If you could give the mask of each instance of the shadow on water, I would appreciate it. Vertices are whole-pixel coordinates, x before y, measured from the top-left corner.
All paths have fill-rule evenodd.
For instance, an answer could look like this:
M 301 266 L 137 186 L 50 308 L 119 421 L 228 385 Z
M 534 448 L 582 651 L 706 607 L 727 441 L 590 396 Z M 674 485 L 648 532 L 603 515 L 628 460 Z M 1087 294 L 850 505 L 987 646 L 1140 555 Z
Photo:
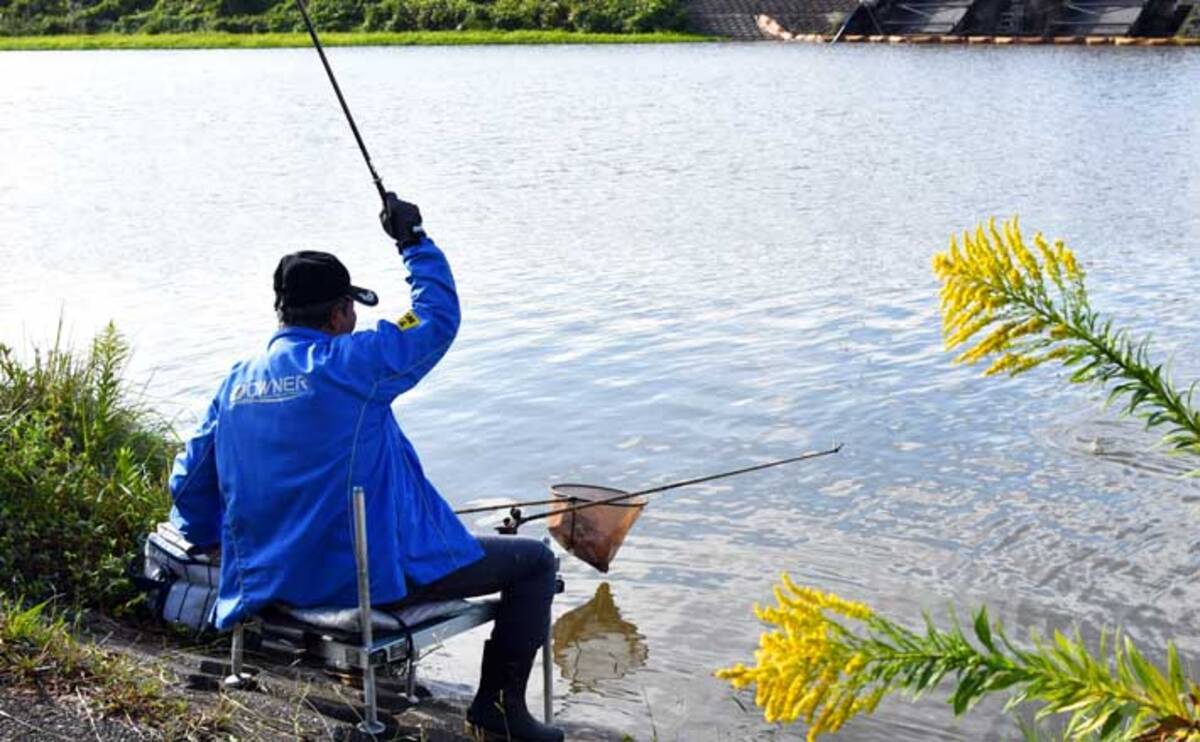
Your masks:
M 636 625 L 624 619 L 614 601 L 609 583 L 603 582 L 597 586 L 594 596 L 586 603 L 563 614 L 556 620 L 552 631 L 554 660 L 563 678 L 569 681 L 572 692 L 595 691 L 604 681 L 618 680 L 634 672 L 645 665 L 649 656 L 649 648 L 645 637 L 638 630 Z

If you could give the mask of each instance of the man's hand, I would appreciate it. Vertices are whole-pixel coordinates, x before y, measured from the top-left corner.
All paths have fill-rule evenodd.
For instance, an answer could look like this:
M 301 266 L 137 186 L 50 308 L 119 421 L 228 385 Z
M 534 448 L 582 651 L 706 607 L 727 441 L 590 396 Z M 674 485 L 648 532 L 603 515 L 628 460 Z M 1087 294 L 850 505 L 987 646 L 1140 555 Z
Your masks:
M 420 242 L 425 237 L 420 210 L 416 205 L 400 200 L 394 193 L 389 191 L 386 195 L 384 208 L 380 213 L 380 221 L 385 232 L 396 241 L 397 245 L 401 251 Z

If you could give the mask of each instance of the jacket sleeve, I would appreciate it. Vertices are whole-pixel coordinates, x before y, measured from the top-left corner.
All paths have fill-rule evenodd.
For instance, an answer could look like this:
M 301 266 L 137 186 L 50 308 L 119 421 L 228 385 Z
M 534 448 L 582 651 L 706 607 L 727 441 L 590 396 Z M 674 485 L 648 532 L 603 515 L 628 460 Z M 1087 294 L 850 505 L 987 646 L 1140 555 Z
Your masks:
M 223 504 L 219 486 L 215 453 L 215 437 L 220 408 L 219 397 L 211 403 L 204 420 L 176 458 L 169 483 L 173 504 L 169 519 L 187 540 L 197 547 L 210 547 L 220 543 Z
M 444 253 L 428 238 L 404 251 L 404 261 L 409 273 L 408 281 L 411 286 L 411 310 L 394 322 L 380 321 L 375 329 L 335 338 L 333 351 L 348 368 L 366 371 L 370 389 L 364 390 L 374 401 L 386 403 L 416 385 L 444 356 L 455 338 L 460 322 L 460 308 L 453 277 Z

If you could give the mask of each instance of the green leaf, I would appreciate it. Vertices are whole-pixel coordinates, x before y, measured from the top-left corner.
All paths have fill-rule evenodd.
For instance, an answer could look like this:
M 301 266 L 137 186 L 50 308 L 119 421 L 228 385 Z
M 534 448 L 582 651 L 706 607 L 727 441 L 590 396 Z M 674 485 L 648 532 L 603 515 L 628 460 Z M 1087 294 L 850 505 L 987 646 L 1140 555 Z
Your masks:
M 980 683 L 978 676 L 973 675 L 969 675 L 961 680 L 950 700 L 953 710 L 954 715 L 958 716 L 965 712 L 972 704 L 972 700 L 975 694 L 976 689 Z
M 1181 696 L 1187 694 L 1187 681 L 1176 645 L 1170 641 L 1167 648 L 1168 676 L 1173 694 Z
M 1124 640 L 1125 657 L 1140 684 L 1153 699 L 1161 703 L 1168 699 L 1164 697 L 1169 690 L 1161 673 L 1148 662 L 1128 637 Z
M 1108 715 L 1098 733 L 1101 740 L 1106 740 L 1113 739 L 1117 734 L 1125 717 L 1122 712 L 1118 710 Z
M 986 609 L 982 606 L 976 614 L 974 622 L 974 627 L 975 633 L 980 642 L 991 654 L 997 654 L 996 648 L 993 642 Z

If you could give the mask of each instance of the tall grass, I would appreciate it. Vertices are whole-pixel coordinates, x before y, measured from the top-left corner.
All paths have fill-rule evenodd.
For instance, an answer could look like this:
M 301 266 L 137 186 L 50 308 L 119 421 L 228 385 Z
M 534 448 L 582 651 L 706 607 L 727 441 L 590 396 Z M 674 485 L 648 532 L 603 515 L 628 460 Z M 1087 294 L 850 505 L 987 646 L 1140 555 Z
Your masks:
M 0 591 L 36 602 L 56 598 L 66 606 L 121 610 L 137 595 L 123 575 L 126 566 L 139 550 L 139 537 L 167 515 L 170 502 L 165 480 L 177 445 L 165 421 L 130 398 L 123 376 L 130 348 L 111 323 L 94 338 L 86 352 L 75 352 L 62 345 L 61 332 L 49 350 L 35 349 L 30 359 L 22 362 L 10 348 L 0 344 L 0 575 Z

